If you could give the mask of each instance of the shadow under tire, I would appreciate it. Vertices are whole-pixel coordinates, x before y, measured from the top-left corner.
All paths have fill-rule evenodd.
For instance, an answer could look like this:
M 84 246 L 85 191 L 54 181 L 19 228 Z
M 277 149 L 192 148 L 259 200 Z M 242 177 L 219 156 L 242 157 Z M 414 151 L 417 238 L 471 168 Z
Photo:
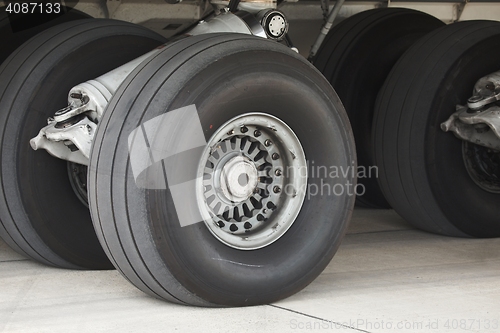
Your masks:
M 371 208 L 390 208 L 389 204 L 383 195 L 378 184 L 377 173 L 374 169 L 373 145 L 371 133 L 375 101 L 381 86 L 395 63 L 407 49 L 421 37 L 445 24 L 433 16 L 415 10 L 395 8 L 384 8 L 365 11 L 347 18 L 332 28 L 314 60 L 314 65 L 322 72 L 338 94 L 347 112 L 353 131 L 356 143 L 358 163 L 366 172 L 360 172 L 358 183 L 364 185 L 366 192 L 362 195 L 357 197 L 357 204 Z
M 242 250 L 225 244 L 215 237 L 204 221 L 182 227 L 176 210 L 196 211 L 201 208 L 195 200 L 175 206 L 172 182 L 182 182 L 163 174 L 177 159 L 154 160 L 150 168 L 158 170 L 158 178 L 151 186 L 168 183 L 168 188 L 147 189 L 137 185 L 132 170 L 134 163 L 140 162 L 129 154 L 130 134 L 143 129 L 147 140 L 146 153 L 150 147 L 152 156 L 158 152 L 155 136 L 150 134 L 151 122 L 180 108 L 196 106 L 204 139 L 208 142 L 227 121 L 248 113 L 260 112 L 278 118 L 289 126 L 300 140 L 307 159 L 317 165 L 349 167 L 355 157 L 354 143 L 343 107 L 330 85 L 316 69 L 291 50 L 274 42 L 242 34 L 209 34 L 184 39 L 168 46 L 160 53 L 146 61 L 130 75 L 114 96 L 101 123 L 93 147 L 90 168 L 90 207 L 99 238 L 119 271 L 137 287 L 150 295 L 177 303 L 201 306 L 245 306 L 273 302 L 298 292 L 316 278 L 328 264 L 339 246 L 352 212 L 355 197 L 346 195 L 315 195 L 305 199 L 294 222 L 278 240 L 259 248 Z M 322 179 L 330 187 L 356 181 L 348 174 L 346 178 L 316 179 L 310 176 L 307 182 L 319 186 Z M 271 214 L 265 225 L 271 226 L 277 222 Z M 238 135 L 246 130 L 236 128 L 235 134 L 229 130 L 228 135 Z M 199 164 L 201 159 L 198 154 L 193 165 Z M 193 167 L 180 164 L 176 169 Z M 259 135 L 252 130 L 245 134 Z M 262 127 L 262 132 L 274 130 Z M 177 125 L 182 132 L 183 122 Z
M 47 124 L 47 119 L 60 109 L 67 106 L 67 94 L 73 86 L 99 76 L 155 48 L 164 41 L 162 37 L 144 28 L 120 21 L 90 19 L 65 23 L 42 32 L 18 48 L 0 67 L 0 227 L 0 235 L 15 250 L 39 262 L 58 267 L 80 269 L 109 269 L 113 267 L 101 247 L 95 233 L 88 208 L 79 200 L 70 183 L 67 162 L 50 156 L 46 151 L 32 151 L 29 141 Z
M 380 185 L 385 196 L 391 205 L 402 217 L 415 226 L 424 230 L 449 236 L 472 237 L 500 237 L 500 194 L 486 191 L 476 185 L 467 172 L 462 151 L 463 142 L 450 133 L 443 132 L 439 126 L 455 112 L 456 105 L 465 105 L 472 94 L 474 84 L 482 77 L 500 69 L 500 23 L 492 21 L 468 21 L 452 24 L 434 31 L 415 43 L 395 65 L 381 90 L 377 101 L 373 128 L 376 162 L 380 169 Z

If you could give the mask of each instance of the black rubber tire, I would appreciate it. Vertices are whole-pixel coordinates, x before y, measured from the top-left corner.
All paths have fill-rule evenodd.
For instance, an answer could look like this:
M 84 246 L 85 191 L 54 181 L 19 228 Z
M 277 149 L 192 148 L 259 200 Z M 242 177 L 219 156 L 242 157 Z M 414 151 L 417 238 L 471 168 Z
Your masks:
M 9 14 L 5 11 L 6 7 L 0 7 L 0 45 L 2 45 L 0 52 L 0 64 L 17 48 L 29 39 L 42 31 L 59 24 L 80 19 L 90 18 L 92 17 L 71 7 L 62 6 L 60 14 L 43 14 L 39 13 L 27 14 Z
M 118 270 L 136 286 L 148 294 L 170 301 L 199 306 L 243 306 L 269 303 L 294 294 L 315 279 L 328 264 L 339 246 L 352 212 L 355 197 L 326 195 L 306 198 L 299 215 L 289 230 L 275 242 L 258 250 L 237 250 L 223 244 L 212 235 L 203 222 L 181 228 L 169 190 L 146 190 L 138 188 L 129 166 L 128 135 L 146 120 L 187 105 L 196 105 L 206 140 L 226 121 L 243 113 L 259 111 L 279 117 L 289 125 L 301 141 L 308 160 L 320 165 L 349 167 L 355 158 L 355 148 L 347 117 L 339 99 L 330 85 L 316 69 L 293 51 L 275 42 L 240 34 L 208 34 L 184 39 L 168 46 L 161 53 L 145 62 L 127 78 L 113 98 L 101 123 L 93 145 L 89 175 L 89 193 L 91 212 L 100 241 Z M 346 178 L 321 179 L 331 185 L 347 181 L 355 182 L 355 177 L 349 174 Z M 310 177 L 309 184 L 321 181 Z M 187 203 L 196 209 L 196 201 Z
M 455 110 L 456 105 L 465 105 L 473 90 L 474 85 L 479 78 L 500 69 L 500 23 L 491 21 L 467 21 L 453 24 L 439 29 L 424 37 L 410 48 L 394 67 L 380 92 L 376 106 L 374 126 L 375 157 L 380 170 L 380 184 L 386 198 L 398 213 L 413 225 L 424 230 L 449 236 L 490 237 L 500 237 L 500 195 L 487 192 L 475 184 L 469 176 L 464 164 L 462 152 L 462 142 L 452 134 L 443 132 L 439 127 Z
M 47 124 L 47 118 L 66 105 L 68 91 L 77 84 L 101 75 L 151 50 L 163 42 L 162 37 L 144 28 L 124 22 L 109 20 L 88 19 L 65 23 L 44 31 L 21 46 L 0 67 L 0 211 L 0 235 L 15 250 L 37 261 L 53 266 L 69 268 L 107 269 L 112 267 L 101 247 L 95 234 L 88 209 L 79 201 L 70 184 L 67 168 L 67 162 L 50 156 L 46 151 L 33 151 L 28 141 L 38 134 L 39 130 Z
M 327 36 L 314 61 L 314 65 L 321 71 L 332 85 L 343 103 L 349 117 L 355 138 L 358 162 L 360 169 L 358 183 L 364 185 L 366 193 L 357 197 L 357 205 L 373 208 L 391 208 L 382 193 L 378 184 L 373 154 L 373 145 L 371 131 L 375 101 L 379 90 L 393 66 L 402 54 L 416 41 L 427 33 L 445 25 L 442 21 L 425 13 L 409 9 L 391 8 L 382 8 L 362 12 L 346 19 L 333 28 Z

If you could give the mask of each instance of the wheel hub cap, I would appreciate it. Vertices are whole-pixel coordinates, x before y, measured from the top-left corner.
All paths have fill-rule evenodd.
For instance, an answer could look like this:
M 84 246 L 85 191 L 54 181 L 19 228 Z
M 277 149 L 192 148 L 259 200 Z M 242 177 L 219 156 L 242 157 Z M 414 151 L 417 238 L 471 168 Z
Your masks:
M 226 198 L 232 202 L 241 202 L 251 197 L 257 187 L 258 181 L 258 171 L 255 165 L 255 163 L 246 157 L 240 156 L 236 156 L 225 164 L 222 170 L 220 178 L 221 189 Z

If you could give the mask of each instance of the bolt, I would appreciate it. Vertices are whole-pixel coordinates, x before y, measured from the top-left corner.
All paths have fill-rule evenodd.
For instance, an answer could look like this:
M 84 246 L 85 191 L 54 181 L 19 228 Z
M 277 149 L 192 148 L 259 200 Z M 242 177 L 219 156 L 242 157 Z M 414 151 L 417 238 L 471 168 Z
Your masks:
M 495 86 L 492 82 L 488 82 L 485 87 L 487 89 L 493 92 L 494 92 L 495 88 Z
M 263 209 L 263 213 L 266 214 L 267 214 L 267 210 L 265 209 Z
M 273 190 L 275 194 L 276 193 L 280 193 L 281 192 L 281 188 L 278 186 L 274 186 Z
M 266 147 L 268 147 L 272 145 L 273 144 L 271 140 L 267 139 L 264 143 Z
M 273 153 L 272 155 L 272 159 L 275 160 L 279 159 L 280 157 L 278 153 Z
M 282 174 L 282 173 L 281 169 L 276 169 L 275 172 L 276 177 L 277 176 L 281 176 Z
M 248 128 L 246 126 L 242 126 L 240 130 L 242 132 L 240 133 L 244 133 L 248 132 Z
M 254 132 L 254 136 L 257 137 L 261 136 L 261 132 L 259 130 L 255 130 Z

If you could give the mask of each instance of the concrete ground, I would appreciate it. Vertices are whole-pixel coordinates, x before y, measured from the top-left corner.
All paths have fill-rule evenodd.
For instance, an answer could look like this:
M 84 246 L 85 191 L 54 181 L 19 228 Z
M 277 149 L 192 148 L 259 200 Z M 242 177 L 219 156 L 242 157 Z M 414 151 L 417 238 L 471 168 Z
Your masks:
M 151 298 L 133 287 L 115 271 L 71 271 L 47 267 L 25 259 L 0 242 L 0 332 L 270 332 L 320 331 L 331 332 L 500 332 L 500 239 L 462 239 L 439 236 L 415 230 L 392 211 L 381 211 L 357 209 L 346 237 L 336 256 L 320 277 L 304 290 L 285 300 L 273 304 L 247 308 L 207 309 L 174 305 Z

